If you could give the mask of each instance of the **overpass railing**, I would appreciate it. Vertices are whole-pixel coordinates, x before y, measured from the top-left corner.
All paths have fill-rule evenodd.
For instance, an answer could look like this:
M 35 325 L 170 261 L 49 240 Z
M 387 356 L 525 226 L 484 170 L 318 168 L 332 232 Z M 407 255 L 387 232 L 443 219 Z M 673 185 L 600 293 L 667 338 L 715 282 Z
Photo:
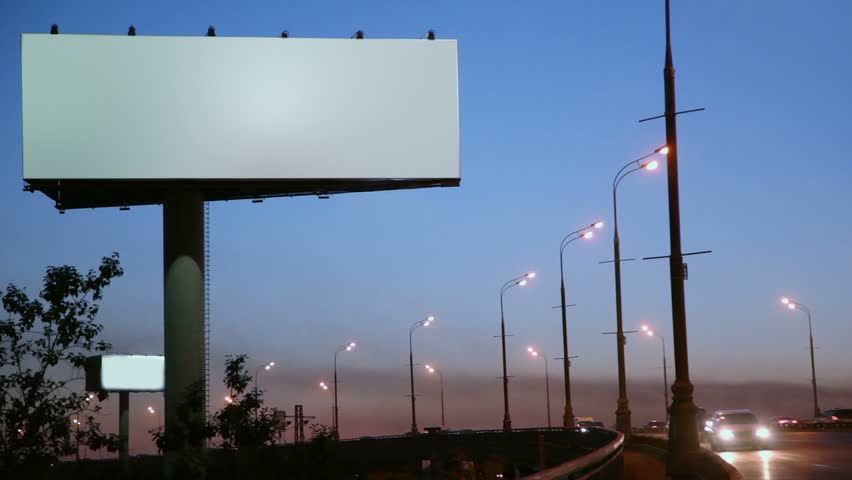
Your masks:
M 606 445 L 583 456 L 548 469 L 526 476 L 523 480 L 582 480 L 600 478 L 622 478 L 623 468 L 624 434 L 618 433 L 616 438 Z

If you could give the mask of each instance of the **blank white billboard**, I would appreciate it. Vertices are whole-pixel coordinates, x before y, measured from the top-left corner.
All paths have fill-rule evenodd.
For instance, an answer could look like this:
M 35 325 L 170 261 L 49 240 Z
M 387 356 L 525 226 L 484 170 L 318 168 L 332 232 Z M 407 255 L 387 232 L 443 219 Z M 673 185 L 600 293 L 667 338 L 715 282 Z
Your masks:
M 26 180 L 155 180 L 460 179 L 457 44 L 456 40 L 424 40 L 183 37 L 23 34 L 22 41 L 23 172 Z
M 102 355 L 101 360 L 100 382 L 102 390 L 110 392 L 121 391 L 137 392 L 148 391 L 163 391 L 165 387 L 165 364 L 163 356 L 128 355 Z

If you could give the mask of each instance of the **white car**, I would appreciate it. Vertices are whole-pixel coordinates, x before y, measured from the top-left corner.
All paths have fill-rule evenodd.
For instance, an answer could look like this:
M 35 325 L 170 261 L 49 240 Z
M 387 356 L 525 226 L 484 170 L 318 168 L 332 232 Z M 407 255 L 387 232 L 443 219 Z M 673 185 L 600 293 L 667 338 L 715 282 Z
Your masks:
M 771 433 L 768 427 L 760 423 L 755 415 L 749 410 L 722 410 L 714 413 L 710 420 L 706 422 L 705 430 L 709 435 L 712 451 L 729 450 L 733 447 L 747 446 L 756 449 L 768 449 L 771 444 Z

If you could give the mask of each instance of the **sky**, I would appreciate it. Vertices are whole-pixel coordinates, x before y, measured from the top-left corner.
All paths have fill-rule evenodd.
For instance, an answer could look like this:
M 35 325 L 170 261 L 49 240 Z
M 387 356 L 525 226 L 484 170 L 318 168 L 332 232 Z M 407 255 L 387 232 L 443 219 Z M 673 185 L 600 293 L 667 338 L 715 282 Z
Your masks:
M 575 413 L 614 423 L 616 371 L 615 338 L 600 333 L 615 330 L 614 287 L 612 257 L 611 180 L 620 167 L 666 142 L 663 121 L 636 122 L 663 111 L 664 18 L 662 1 L 412 2 L 64 2 L 0 0 L 0 285 L 15 283 L 37 293 L 46 265 L 72 264 L 86 270 L 117 250 L 126 274 L 107 289 L 100 313 L 105 337 L 119 353 L 162 354 L 162 207 L 70 211 L 60 216 L 45 195 L 22 192 L 20 33 L 45 32 L 56 22 L 63 33 L 124 34 L 132 23 L 140 35 L 202 36 L 212 24 L 220 36 L 276 37 L 285 29 L 293 36 L 347 38 L 360 28 L 368 38 L 417 38 L 430 29 L 459 43 L 461 187 L 267 200 L 219 202 L 210 205 L 212 406 L 224 393 L 221 378 L 225 354 L 248 353 L 252 367 L 274 360 L 277 366 L 259 377 L 270 404 L 289 411 L 299 402 L 322 423 L 330 423 L 330 397 L 316 386 L 330 379 L 334 349 L 351 340 L 359 346 L 339 360 L 342 435 L 401 433 L 408 428 L 407 335 L 409 325 L 430 314 L 437 324 L 414 334 L 415 363 L 433 363 L 443 370 L 453 427 L 499 428 L 501 419 L 499 288 L 507 280 L 534 269 L 538 275 L 527 287 L 510 290 L 505 299 L 511 401 L 516 426 L 542 425 L 544 366 L 524 353 L 531 344 L 552 358 L 561 356 L 558 245 L 563 235 L 600 218 L 608 225 L 595 239 L 570 244 L 565 255 L 569 334 Z M 678 109 L 707 108 L 678 118 L 682 239 L 684 251 L 713 250 L 711 254 L 690 257 L 686 294 L 690 368 L 697 403 L 708 408 L 755 408 L 758 413 L 808 415 L 810 378 L 806 316 L 782 308 L 778 299 L 785 294 L 806 304 L 813 314 L 817 375 L 824 408 L 852 404 L 848 271 L 852 265 L 850 133 L 852 4 L 843 0 L 675 2 L 671 5 Z M 662 169 L 632 174 L 619 186 L 619 224 L 622 258 L 668 254 L 667 183 Z M 647 323 L 666 337 L 670 381 L 674 378 L 668 264 L 661 260 L 624 263 L 622 279 L 625 330 Z M 662 399 L 661 344 L 633 334 L 626 346 L 628 387 L 635 424 L 658 417 Z M 421 371 L 416 377 L 422 423 L 436 423 L 438 383 Z M 161 395 L 134 394 L 134 450 L 147 451 L 145 404 L 162 405 Z M 562 378 L 557 361 L 549 362 L 554 423 L 560 418 Z M 114 398 L 105 404 L 105 424 L 116 420 Z

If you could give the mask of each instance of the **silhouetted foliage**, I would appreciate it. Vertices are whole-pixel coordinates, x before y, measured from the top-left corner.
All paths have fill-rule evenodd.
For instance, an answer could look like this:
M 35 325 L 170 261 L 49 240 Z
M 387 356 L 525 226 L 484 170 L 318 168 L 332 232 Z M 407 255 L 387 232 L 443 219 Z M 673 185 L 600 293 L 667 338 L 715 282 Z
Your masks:
M 191 479 L 196 478 L 204 478 L 206 470 L 207 461 L 202 448 L 205 441 L 216 435 L 216 427 L 207 421 L 203 414 L 204 410 L 205 396 L 203 381 L 198 381 L 189 386 L 185 392 L 182 401 L 178 404 L 175 418 L 169 418 L 165 431 L 161 428 L 148 430 L 160 452 L 168 451 L 176 453 L 176 473 L 179 478 Z
M 231 393 L 230 397 L 232 401 L 214 415 L 214 421 L 218 434 L 222 441 L 222 447 L 226 449 L 251 449 L 274 443 L 275 428 L 277 422 L 271 410 L 264 406 L 262 391 L 248 387 L 253 379 L 247 372 L 245 366 L 247 355 L 226 356 L 225 383 Z
M 82 369 L 88 355 L 109 351 L 111 345 L 97 338 L 104 327 L 95 320 L 104 288 L 123 273 L 117 252 L 103 258 L 99 268 L 82 275 L 74 266 L 47 267 L 43 287 L 37 298 L 31 298 L 23 288 L 9 283 L 2 297 L 2 304 L 8 318 L 0 321 L 0 456 L 0 464 L 8 465 L 49 462 L 74 452 L 78 443 L 93 449 L 118 450 L 118 438 L 115 434 L 106 435 L 101 432 L 93 414 L 101 409 L 93 397 L 71 390 L 75 383 L 84 378 Z M 106 400 L 106 394 L 99 394 L 99 400 Z

